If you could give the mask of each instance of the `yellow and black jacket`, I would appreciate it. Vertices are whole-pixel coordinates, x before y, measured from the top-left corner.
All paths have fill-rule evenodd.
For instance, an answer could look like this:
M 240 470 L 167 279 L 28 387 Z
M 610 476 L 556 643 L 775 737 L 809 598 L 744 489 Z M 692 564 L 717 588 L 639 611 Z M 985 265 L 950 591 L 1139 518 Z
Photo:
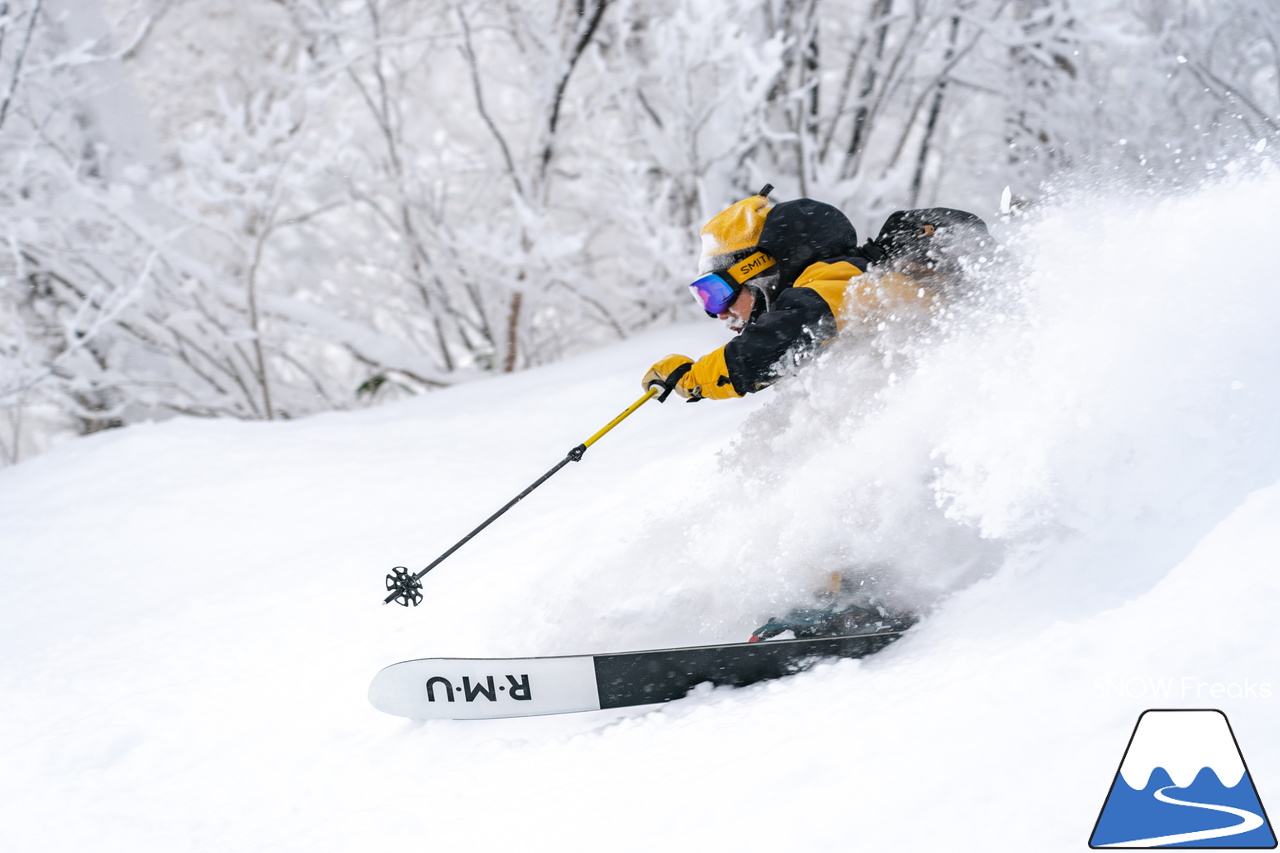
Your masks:
M 772 289 L 777 295 L 768 306 L 760 304 L 766 294 L 756 293 L 758 312 L 733 341 L 694 362 L 685 382 L 692 380 L 700 396 L 718 399 L 742 396 L 773 384 L 788 364 L 805 359 L 847 328 L 864 328 L 872 332 L 884 323 L 928 317 L 938 306 L 940 295 L 908 276 L 893 272 L 866 273 L 870 263 L 858 250 L 855 229 L 838 209 L 806 198 L 776 205 L 770 212 L 759 241 L 759 249 L 777 259 L 778 280 Z

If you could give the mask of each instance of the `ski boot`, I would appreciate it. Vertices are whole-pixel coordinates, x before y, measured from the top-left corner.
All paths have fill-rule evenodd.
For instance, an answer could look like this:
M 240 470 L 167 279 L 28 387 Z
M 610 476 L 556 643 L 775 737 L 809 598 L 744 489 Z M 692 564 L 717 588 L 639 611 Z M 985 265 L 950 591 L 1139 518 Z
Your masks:
M 770 639 L 789 631 L 798 639 L 844 636 L 906 630 L 917 622 L 918 618 L 914 613 L 888 606 L 876 597 L 866 593 L 863 588 L 868 585 L 866 578 L 857 578 L 833 572 L 829 585 L 815 596 L 824 606 L 795 608 L 784 616 L 771 618 L 753 633 L 748 642 L 757 642 Z

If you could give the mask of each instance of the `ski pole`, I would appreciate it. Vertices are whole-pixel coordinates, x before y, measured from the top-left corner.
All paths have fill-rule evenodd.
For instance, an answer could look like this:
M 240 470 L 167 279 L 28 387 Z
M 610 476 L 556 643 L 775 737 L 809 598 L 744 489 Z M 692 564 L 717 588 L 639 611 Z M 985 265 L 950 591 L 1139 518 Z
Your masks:
M 419 605 L 423 597 L 421 578 L 473 538 L 571 461 L 580 461 L 587 449 L 649 400 L 663 393 L 664 389 L 655 385 L 627 409 L 582 443 L 569 451 L 565 458 L 422 570 L 411 575 L 405 567 L 396 567 L 386 577 L 386 589 L 391 592 L 384 600 L 384 605 L 395 601 L 406 607 Z

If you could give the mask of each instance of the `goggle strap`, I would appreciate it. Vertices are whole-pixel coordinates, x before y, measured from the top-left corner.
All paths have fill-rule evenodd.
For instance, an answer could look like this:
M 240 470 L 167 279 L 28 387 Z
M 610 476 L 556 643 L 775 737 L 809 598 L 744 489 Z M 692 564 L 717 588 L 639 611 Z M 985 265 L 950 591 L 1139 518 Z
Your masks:
M 726 270 L 727 274 L 739 285 L 770 268 L 776 266 L 776 260 L 771 256 L 762 252 L 756 252 L 743 260 L 733 265 Z

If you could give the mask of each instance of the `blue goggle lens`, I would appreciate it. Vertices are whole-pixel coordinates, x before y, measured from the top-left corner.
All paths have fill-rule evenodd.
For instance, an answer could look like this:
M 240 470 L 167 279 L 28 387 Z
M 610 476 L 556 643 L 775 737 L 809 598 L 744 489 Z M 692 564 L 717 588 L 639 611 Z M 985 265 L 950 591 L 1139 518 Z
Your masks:
M 712 316 L 717 316 L 725 311 L 734 301 L 740 292 L 741 286 L 729 280 L 722 274 L 713 272 L 703 276 L 693 282 L 689 286 L 691 291 L 706 313 Z

